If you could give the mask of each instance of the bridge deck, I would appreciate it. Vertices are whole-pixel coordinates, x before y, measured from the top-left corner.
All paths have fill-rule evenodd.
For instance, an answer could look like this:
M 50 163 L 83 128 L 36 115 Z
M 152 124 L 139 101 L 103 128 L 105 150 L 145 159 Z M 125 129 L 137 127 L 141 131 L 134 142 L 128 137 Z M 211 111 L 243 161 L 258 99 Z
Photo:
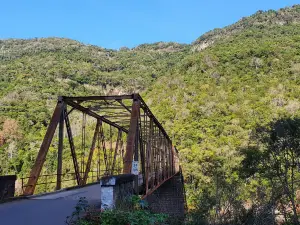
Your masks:
M 65 191 L 61 191 L 39 196 L 33 196 L 27 199 L 18 200 L 1 204 L 0 205 L 0 216 L 1 224 L 18 225 L 24 224 L 29 225 L 65 225 L 66 217 L 71 215 L 77 202 L 80 197 L 86 197 L 88 201 L 92 204 L 96 205 L 100 204 L 100 197 L 99 184 L 95 184 L 88 186 L 84 187 Z

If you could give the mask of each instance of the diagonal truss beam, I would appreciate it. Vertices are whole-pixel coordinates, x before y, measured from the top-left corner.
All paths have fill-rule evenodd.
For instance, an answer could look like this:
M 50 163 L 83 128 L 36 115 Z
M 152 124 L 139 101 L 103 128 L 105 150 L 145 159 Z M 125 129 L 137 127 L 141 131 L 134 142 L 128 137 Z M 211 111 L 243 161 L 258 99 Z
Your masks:
M 57 126 L 60 120 L 61 115 L 64 108 L 64 104 L 60 99 L 57 104 L 53 114 L 49 125 L 47 131 L 45 135 L 38 154 L 35 162 L 30 174 L 30 177 L 27 184 L 26 188 L 24 192 L 24 195 L 31 195 L 33 194 L 40 174 L 44 163 L 46 159 L 47 154 Z
M 66 103 L 76 109 L 80 111 L 84 112 L 88 115 L 93 117 L 97 119 L 99 119 L 108 124 L 116 128 L 120 129 L 125 132 L 128 133 L 128 130 L 125 128 L 109 120 L 102 116 L 101 116 L 87 108 L 80 105 L 81 104 L 75 103 L 76 102 L 70 100 L 66 100 Z
M 119 104 L 123 107 L 130 113 L 131 113 L 131 109 L 125 105 L 122 101 L 123 100 L 115 100 L 120 103 Z
M 74 144 L 73 137 L 72 133 L 69 118 L 67 114 L 65 117 L 65 120 L 67 131 L 69 141 L 73 162 L 77 184 L 80 185 L 81 181 L 81 177 L 79 172 L 79 168 L 77 158 Z
M 101 124 L 100 120 L 97 120 L 96 128 L 95 129 L 93 138 L 92 143 L 90 150 L 90 151 L 87 163 L 85 173 L 81 183 L 82 185 L 86 184 L 88 176 L 89 171 L 90 173 L 90 168 L 92 160 L 93 154 L 94 152 L 97 139 L 97 138 L 99 134 L 100 122 Z M 100 151 L 99 148 L 98 151 Z

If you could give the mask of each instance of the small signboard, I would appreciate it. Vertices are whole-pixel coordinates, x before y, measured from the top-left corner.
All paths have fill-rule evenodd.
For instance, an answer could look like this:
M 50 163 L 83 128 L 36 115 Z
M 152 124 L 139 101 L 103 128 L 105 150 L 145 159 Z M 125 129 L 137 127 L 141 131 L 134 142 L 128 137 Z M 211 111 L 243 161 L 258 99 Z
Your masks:
M 135 175 L 138 175 L 139 173 L 139 166 L 138 161 L 133 161 L 132 164 L 132 169 L 131 173 Z

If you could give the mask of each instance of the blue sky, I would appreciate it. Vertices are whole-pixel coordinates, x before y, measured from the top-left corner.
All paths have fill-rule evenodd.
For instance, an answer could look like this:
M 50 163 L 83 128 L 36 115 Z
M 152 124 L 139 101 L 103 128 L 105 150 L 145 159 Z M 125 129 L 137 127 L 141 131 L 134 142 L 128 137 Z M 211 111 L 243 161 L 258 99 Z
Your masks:
M 161 41 L 173 41 L 183 43 L 190 43 L 204 33 L 215 28 L 220 28 L 233 23 L 245 16 L 249 16 L 259 10 L 277 9 L 296 4 L 300 1 L 289 0 L 204 0 L 96 0 L 37 0 L 1 0 L 0 28 L 0 39 L 13 38 L 54 37 L 62 37 L 74 39 L 84 43 L 97 45 L 107 48 L 112 48 L 117 49 L 123 46 L 132 47 L 144 43 L 151 43 Z

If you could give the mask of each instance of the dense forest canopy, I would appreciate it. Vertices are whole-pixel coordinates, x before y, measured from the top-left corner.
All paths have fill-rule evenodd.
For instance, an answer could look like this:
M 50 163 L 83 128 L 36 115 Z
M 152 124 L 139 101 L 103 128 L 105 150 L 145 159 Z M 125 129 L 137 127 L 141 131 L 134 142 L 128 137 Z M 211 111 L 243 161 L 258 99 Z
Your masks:
M 49 121 L 57 96 L 62 95 L 104 95 L 140 92 L 156 116 L 166 129 L 179 150 L 187 187 L 188 202 L 190 209 L 200 210 L 202 217 L 211 220 L 213 212 L 219 215 L 230 203 L 232 207 L 249 201 L 253 204 L 258 201 L 258 190 L 262 185 L 266 185 L 265 195 L 271 194 L 272 186 L 268 177 L 253 174 L 246 176 L 240 167 L 245 161 L 245 149 L 255 145 L 263 145 L 265 142 L 257 143 L 251 136 L 258 127 L 271 127 L 273 121 L 285 118 L 298 118 L 300 114 L 300 4 L 277 11 L 260 11 L 229 26 L 211 31 L 203 35 L 191 44 L 165 43 L 144 44 L 131 49 L 124 47 L 117 51 L 89 45 L 85 45 L 76 41 L 62 38 L 39 38 L 24 40 L 16 39 L 0 40 L 0 174 L 17 174 L 21 176 L 27 175 L 33 163 Z

